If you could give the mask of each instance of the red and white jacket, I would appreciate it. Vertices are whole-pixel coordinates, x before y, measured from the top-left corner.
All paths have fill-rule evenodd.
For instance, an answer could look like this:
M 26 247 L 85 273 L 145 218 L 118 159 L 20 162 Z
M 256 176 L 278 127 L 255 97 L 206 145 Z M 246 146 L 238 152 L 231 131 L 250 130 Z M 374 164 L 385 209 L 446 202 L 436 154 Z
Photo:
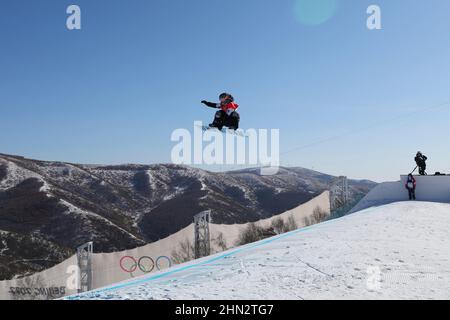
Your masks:
M 236 110 L 239 106 L 237 103 L 233 102 L 232 102 L 225 104 L 218 103 L 206 102 L 205 104 L 209 107 L 220 109 L 229 115 Z
M 409 181 L 409 178 L 405 184 L 405 188 L 410 190 L 414 190 L 416 187 L 416 180 L 413 176 L 411 181 L 410 179 Z

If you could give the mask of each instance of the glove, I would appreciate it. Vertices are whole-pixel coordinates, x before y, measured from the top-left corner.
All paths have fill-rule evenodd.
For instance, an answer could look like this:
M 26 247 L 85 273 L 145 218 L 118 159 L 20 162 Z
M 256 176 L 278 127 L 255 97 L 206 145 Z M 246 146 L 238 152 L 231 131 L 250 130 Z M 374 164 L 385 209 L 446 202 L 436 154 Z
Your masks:
M 207 103 L 207 101 L 206 100 L 202 100 L 201 103 L 206 105 Z

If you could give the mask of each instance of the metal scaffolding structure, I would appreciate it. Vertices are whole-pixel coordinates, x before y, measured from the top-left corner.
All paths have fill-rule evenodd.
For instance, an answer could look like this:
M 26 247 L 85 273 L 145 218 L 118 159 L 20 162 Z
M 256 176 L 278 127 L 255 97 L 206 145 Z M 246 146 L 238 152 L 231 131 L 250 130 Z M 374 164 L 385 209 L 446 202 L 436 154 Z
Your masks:
M 333 210 L 341 207 L 348 203 L 349 199 L 349 195 L 348 180 L 346 176 L 340 176 L 333 181 L 331 185 L 330 192 L 330 204 L 331 210 Z
M 89 242 L 82 245 L 77 248 L 77 260 L 80 274 L 79 275 L 79 286 L 78 291 L 79 293 L 88 291 L 92 290 L 92 260 L 93 246 L 93 242 Z
M 200 213 L 194 216 L 194 253 L 196 259 L 206 256 L 210 255 L 210 237 L 209 224 L 211 221 L 211 210 L 207 210 Z

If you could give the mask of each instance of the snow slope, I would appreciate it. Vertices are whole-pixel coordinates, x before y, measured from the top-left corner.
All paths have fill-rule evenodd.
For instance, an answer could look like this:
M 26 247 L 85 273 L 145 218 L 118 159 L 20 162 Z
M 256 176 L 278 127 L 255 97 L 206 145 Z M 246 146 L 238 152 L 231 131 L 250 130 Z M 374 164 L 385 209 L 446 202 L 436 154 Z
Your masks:
M 76 296 L 67 299 L 450 299 L 450 204 L 419 202 L 399 202 L 375 208 L 370 208 L 345 217 L 298 230 L 178 266 L 162 272 L 145 276 Z

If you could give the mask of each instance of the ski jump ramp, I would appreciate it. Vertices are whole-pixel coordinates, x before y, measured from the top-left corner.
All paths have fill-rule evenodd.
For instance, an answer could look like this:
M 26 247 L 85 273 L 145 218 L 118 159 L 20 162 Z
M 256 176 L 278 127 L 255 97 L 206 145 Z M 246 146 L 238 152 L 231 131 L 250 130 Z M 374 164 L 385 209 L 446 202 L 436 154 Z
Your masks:
M 173 267 L 167 270 L 121 282 L 89 292 L 65 298 L 70 300 L 87 299 L 101 300 L 110 299 L 156 299 L 171 300 L 186 299 L 190 300 L 205 299 L 296 299 L 314 300 L 319 299 L 449 299 L 450 292 L 450 204 L 408 201 L 370 208 L 356 213 L 277 236 Z
M 378 185 L 367 194 L 350 212 L 353 213 L 367 208 L 403 201 L 409 201 L 408 192 L 405 187 L 405 184 L 407 180 L 407 175 L 401 175 L 399 181 L 393 182 L 385 182 Z M 443 175 L 439 176 L 435 175 L 431 176 L 415 176 L 417 184 L 416 191 L 416 200 L 421 201 L 445 203 L 450 203 L 450 175 Z

